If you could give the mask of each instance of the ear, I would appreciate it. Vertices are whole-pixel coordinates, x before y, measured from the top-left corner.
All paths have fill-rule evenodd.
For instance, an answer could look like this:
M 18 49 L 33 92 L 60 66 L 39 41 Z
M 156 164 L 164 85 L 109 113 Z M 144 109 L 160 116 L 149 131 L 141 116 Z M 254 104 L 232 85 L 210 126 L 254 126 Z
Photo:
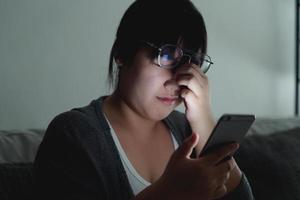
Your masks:
M 116 61 L 117 66 L 122 66 L 124 64 L 120 58 L 115 58 L 115 63 Z

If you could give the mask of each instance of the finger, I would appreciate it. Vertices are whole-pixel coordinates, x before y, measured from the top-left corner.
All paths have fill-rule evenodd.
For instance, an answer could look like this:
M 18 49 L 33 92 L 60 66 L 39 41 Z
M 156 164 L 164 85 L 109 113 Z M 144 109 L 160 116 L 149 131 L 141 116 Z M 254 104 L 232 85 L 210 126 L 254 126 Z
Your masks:
M 179 86 L 184 86 L 189 89 L 193 91 L 198 97 L 202 95 L 203 91 L 206 91 L 208 86 L 206 82 L 202 80 L 198 80 L 196 77 L 191 74 L 185 74 L 177 76 L 176 81 Z
M 207 76 L 201 69 L 198 65 L 193 64 L 192 66 L 193 70 L 197 71 L 202 78 L 207 79 L 208 77 Z
M 217 187 L 214 193 L 214 195 L 213 199 L 218 199 L 224 196 L 227 192 L 227 187 L 224 185 L 220 185 L 222 186 Z
M 189 137 L 185 139 L 181 146 L 175 151 L 174 156 L 178 158 L 190 158 L 190 156 L 194 147 L 197 145 L 199 138 L 198 134 L 192 133 Z
M 227 183 L 228 179 L 229 181 L 230 175 L 232 173 L 229 172 L 227 173 L 221 177 L 220 182 L 224 184 Z
M 218 173 L 223 174 L 225 174 L 232 171 L 235 167 L 235 163 L 233 158 L 231 158 L 231 159 L 221 163 L 216 166 L 216 171 L 217 169 Z
M 184 73 L 186 74 L 180 74 L 176 76 L 176 81 L 178 85 L 187 87 L 187 88 L 191 90 L 199 97 L 208 90 L 208 79 L 198 78 L 193 74 L 188 74 Z
M 204 73 L 200 68 L 200 67 L 194 64 L 187 64 L 180 67 L 177 69 L 175 74 L 193 74 L 196 78 L 201 79 L 207 79 L 207 77 Z
M 199 103 L 199 98 L 190 90 L 185 88 L 181 90 L 180 97 L 184 100 L 184 104 L 186 108 L 186 111 L 191 110 L 193 108 L 197 108 Z M 200 100 L 202 100 L 201 98 Z
M 233 155 L 235 151 L 239 148 L 239 144 L 237 143 L 232 143 L 223 146 L 217 149 L 206 156 L 205 156 L 204 160 L 209 163 L 215 165 L 217 164 L 228 156 L 229 156 Z
M 180 97 L 182 98 L 190 102 L 190 103 L 195 102 L 196 104 L 198 99 L 197 97 L 194 93 L 194 92 L 186 88 L 184 88 L 181 90 Z

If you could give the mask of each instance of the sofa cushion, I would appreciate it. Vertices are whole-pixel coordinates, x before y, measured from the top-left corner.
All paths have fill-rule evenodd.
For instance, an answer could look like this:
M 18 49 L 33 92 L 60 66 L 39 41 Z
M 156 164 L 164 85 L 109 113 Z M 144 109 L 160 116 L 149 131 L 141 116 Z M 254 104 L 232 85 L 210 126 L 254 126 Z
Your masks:
M 30 130 L 26 130 L 22 131 L 16 130 L 12 130 L 8 131 L 0 130 L 0 163 L 26 163 L 33 162 L 39 145 L 41 142 L 44 135 L 45 130 L 32 129 Z
M 300 199 L 300 132 L 300 128 L 279 132 L 269 135 L 254 135 L 246 137 L 246 138 L 235 155 L 236 160 L 242 170 L 246 175 L 252 187 L 256 200 L 263 200 L 267 199 L 278 200 L 291 200 Z
M 268 135 L 270 134 L 279 132 L 289 130 L 296 128 L 300 128 L 300 117 L 287 117 L 283 118 L 257 118 L 251 127 L 248 133 L 248 135 Z

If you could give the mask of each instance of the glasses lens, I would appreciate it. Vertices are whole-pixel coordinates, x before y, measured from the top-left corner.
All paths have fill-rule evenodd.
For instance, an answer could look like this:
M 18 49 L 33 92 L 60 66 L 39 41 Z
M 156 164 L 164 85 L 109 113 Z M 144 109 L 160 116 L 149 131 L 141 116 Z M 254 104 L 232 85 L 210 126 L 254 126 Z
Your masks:
M 161 49 L 159 56 L 160 60 L 159 61 L 161 66 L 164 67 L 169 67 L 171 68 L 176 66 L 179 62 L 183 54 L 182 50 L 178 47 L 174 45 L 164 45 Z
M 210 57 L 204 54 L 196 54 L 192 56 L 191 61 L 194 64 L 198 65 L 203 72 L 205 73 L 209 70 L 211 63 L 212 65 L 211 59 Z

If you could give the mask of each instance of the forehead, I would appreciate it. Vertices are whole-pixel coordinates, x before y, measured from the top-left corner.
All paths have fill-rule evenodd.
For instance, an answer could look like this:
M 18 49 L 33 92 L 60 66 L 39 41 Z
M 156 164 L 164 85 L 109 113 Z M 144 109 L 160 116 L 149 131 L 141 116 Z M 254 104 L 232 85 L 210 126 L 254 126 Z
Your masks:
M 189 54 L 189 55 L 201 53 L 201 48 L 193 48 L 193 49 L 188 45 L 186 45 L 182 42 L 179 42 L 175 43 L 165 43 L 159 48 L 177 48 L 179 51 L 182 50 L 184 54 Z M 166 52 L 168 52 L 167 50 Z
M 190 54 L 201 53 L 201 48 L 199 43 L 199 45 L 195 45 L 196 41 L 192 44 L 190 44 L 190 42 L 182 37 L 181 35 L 177 40 L 175 44 L 173 45 L 175 45 L 182 49 L 184 53 Z

